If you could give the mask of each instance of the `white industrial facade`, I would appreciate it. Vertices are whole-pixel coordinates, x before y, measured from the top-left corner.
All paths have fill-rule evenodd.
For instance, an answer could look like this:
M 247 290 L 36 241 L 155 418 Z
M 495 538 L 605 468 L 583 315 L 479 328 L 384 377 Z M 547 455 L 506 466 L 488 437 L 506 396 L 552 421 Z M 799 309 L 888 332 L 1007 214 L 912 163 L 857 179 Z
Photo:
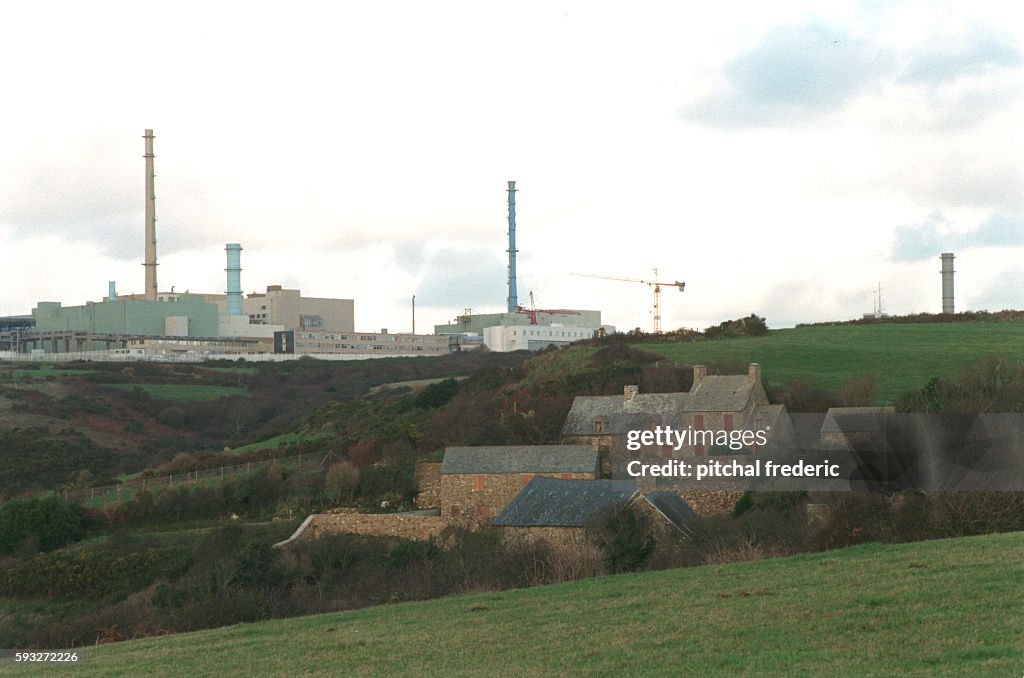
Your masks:
M 592 338 L 601 328 L 552 325 L 499 325 L 485 328 L 483 332 L 484 343 L 490 351 L 505 352 L 524 350 L 540 350 L 549 346 L 562 346 L 573 342 Z

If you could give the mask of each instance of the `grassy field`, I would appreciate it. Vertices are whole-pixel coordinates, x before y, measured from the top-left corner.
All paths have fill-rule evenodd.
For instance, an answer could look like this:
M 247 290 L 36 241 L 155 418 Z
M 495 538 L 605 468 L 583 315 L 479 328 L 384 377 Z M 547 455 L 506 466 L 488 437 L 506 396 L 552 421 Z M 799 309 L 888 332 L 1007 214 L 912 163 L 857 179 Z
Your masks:
M 637 347 L 661 354 L 681 364 L 735 363 L 738 367 L 751 362 L 761 363 L 765 383 L 779 383 L 799 378 L 812 385 L 833 391 L 851 377 L 874 372 L 878 382 L 880 399 L 891 402 L 904 392 L 921 388 L 933 377 L 951 376 L 966 364 L 992 354 L 998 354 L 1024 361 L 1024 322 L 978 323 L 844 325 L 807 327 L 773 331 L 767 337 L 726 339 L 672 344 L 644 344 Z
M 236 454 L 253 451 L 259 449 L 278 449 L 284 444 L 296 442 L 310 442 L 323 439 L 329 436 L 325 434 L 308 434 L 296 432 L 288 432 L 270 438 L 234 448 L 232 448 L 231 453 Z
M 113 384 L 112 387 L 124 390 L 143 389 L 155 400 L 181 401 L 191 401 L 212 400 L 232 396 L 248 396 L 249 392 L 245 388 L 232 386 L 177 384 Z
M 234 627 L 84 648 L 84 660 L 75 675 L 380 675 L 521 675 L 641 671 L 664 675 L 966 675 L 1019 676 L 1024 670 L 1024 565 L 1018 556 L 1024 549 L 1024 532 L 893 546 L 872 545 L 784 559 L 610 577 L 508 592 L 479 594 Z
M 26 368 L 23 363 L 8 363 L 0 363 L 0 375 L 10 375 L 11 378 L 18 379 L 26 377 L 33 379 L 44 379 L 49 376 L 58 377 L 63 375 L 74 376 L 93 374 L 94 370 L 74 369 L 63 369 L 60 364 L 50 363 L 42 363 Z

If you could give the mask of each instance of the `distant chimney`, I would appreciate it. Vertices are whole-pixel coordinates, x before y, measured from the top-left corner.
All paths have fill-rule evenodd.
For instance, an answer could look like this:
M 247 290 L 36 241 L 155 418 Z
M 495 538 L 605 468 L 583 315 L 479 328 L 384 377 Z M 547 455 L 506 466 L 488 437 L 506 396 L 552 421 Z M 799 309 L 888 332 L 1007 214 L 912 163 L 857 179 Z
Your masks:
M 945 314 L 951 314 L 955 313 L 954 292 L 954 253 L 948 252 L 940 254 L 941 264 L 942 290 L 942 312 Z
M 242 290 L 240 282 L 241 265 L 240 260 L 241 245 L 237 243 L 227 243 L 225 249 L 227 256 L 227 266 L 225 270 L 227 274 L 226 305 L 227 316 L 243 316 L 242 303 Z
M 695 385 L 707 376 L 707 367 L 703 365 L 694 365 L 693 368 L 693 385 Z
M 638 395 L 639 389 L 638 385 L 625 385 L 624 388 L 624 402 L 628 403 L 634 401 L 636 396 Z
M 761 366 L 757 363 L 750 363 L 748 369 L 748 373 L 749 379 L 753 382 L 757 383 L 761 381 Z

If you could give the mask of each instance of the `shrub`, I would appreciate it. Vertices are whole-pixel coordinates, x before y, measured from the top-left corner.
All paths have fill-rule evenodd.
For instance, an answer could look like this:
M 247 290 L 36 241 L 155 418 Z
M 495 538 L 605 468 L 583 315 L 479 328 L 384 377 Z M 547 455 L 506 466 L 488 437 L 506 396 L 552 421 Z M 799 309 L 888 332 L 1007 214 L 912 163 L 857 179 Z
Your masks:
M 81 539 L 85 533 L 82 512 L 76 507 L 66 505 L 54 496 L 40 499 L 13 500 L 0 507 L 0 553 L 9 553 L 22 542 L 31 537 L 35 539 L 39 549 L 45 552 L 51 551 Z
M 593 540 L 603 550 L 605 568 L 612 573 L 632 572 L 640 569 L 653 553 L 657 545 L 649 519 L 635 511 L 629 504 L 617 507 L 609 507 L 599 513 L 587 526 Z

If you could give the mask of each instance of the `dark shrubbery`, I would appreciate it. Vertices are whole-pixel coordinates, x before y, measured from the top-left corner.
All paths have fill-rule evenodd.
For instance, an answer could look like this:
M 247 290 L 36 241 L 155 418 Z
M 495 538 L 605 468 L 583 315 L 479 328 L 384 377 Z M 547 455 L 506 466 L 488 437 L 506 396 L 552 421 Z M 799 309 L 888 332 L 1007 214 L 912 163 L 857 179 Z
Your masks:
M 609 507 L 597 515 L 587 526 L 592 539 L 603 551 L 605 568 L 612 573 L 632 572 L 640 569 L 655 551 L 657 542 L 653 533 L 650 519 L 627 504 L 619 507 Z
M 80 539 L 85 535 L 82 512 L 76 507 L 66 505 L 54 496 L 40 499 L 12 500 L 0 506 L 0 554 L 9 553 L 25 541 L 31 539 L 38 549 L 45 552 L 54 550 Z
M 752 313 L 749 317 L 723 322 L 716 326 L 708 327 L 703 334 L 709 339 L 748 336 L 765 336 L 769 333 L 764 319 Z

